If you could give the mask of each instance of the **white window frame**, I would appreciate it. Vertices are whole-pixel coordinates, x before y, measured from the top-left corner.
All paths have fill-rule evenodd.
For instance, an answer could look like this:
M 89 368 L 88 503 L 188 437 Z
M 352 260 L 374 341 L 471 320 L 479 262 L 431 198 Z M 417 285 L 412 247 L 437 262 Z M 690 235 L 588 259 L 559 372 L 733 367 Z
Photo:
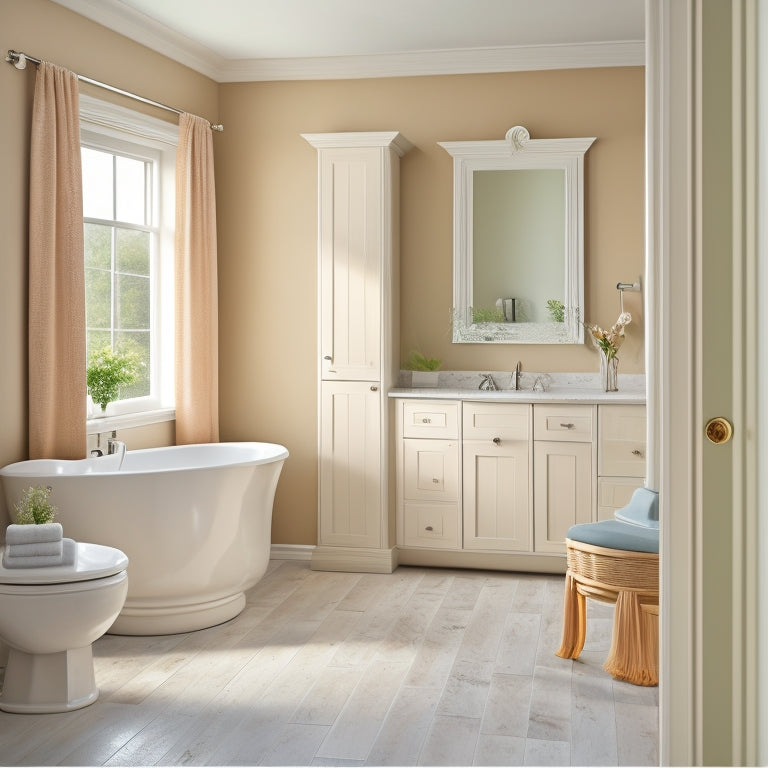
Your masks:
M 81 146 L 152 159 L 158 171 L 153 176 L 153 218 L 157 223 L 157 250 L 153 257 L 151 322 L 154 350 L 150 375 L 154 395 L 113 402 L 110 406 L 110 415 L 105 418 L 87 419 L 87 434 L 171 420 L 175 419 L 174 386 L 174 277 L 175 165 L 178 140 L 178 126 L 120 106 L 80 94 Z

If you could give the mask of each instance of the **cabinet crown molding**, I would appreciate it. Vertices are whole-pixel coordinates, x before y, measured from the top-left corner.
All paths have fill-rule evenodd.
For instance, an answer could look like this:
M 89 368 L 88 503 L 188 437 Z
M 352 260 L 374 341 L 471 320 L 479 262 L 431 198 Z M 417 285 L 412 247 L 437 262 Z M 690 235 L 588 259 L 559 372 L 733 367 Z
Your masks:
M 304 133 L 300 135 L 316 149 L 331 148 L 380 147 L 385 148 L 391 146 L 399 156 L 405 155 L 414 145 L 399 132 L 393 131 L 377 132 L 351 132 L 329 133 Z

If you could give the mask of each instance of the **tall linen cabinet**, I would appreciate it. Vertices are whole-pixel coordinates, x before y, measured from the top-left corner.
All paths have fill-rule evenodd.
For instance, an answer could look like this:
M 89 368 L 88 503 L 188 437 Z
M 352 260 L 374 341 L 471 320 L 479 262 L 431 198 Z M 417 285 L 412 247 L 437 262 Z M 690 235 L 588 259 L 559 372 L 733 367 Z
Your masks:
M 312 569 L 388 573 L 398 565 L 394 525 L 394 475 L 388 391 L 396 383 L 399 367 L 399 160 L 412 146 L 399 132 L 301 134 L 318 151 L 319 418 L 319 489 L 318 544 L 312 555 Z

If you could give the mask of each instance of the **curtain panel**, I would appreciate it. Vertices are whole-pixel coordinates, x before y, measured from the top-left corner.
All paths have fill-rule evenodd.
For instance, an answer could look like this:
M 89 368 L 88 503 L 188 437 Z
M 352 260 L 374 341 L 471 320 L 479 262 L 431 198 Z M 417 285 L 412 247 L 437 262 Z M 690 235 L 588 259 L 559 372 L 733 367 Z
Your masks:
M 219 438 L 218 387 L 218 308 L 216 222 L 212 132 L 209 123 L 201 118 L 185 113 L 180 116 L 176 172 L 175 291 L 175 364 L 176 444 L 217 442 Z
M 37 69 L 32 118 L 30 157 L 28 388 L 29 394 L 29 458 L 82 459 L 86 454 L 86 348 L 82 185 L 79 115 L 79 91 L 77 75 L 53 64 L 42 62 Z

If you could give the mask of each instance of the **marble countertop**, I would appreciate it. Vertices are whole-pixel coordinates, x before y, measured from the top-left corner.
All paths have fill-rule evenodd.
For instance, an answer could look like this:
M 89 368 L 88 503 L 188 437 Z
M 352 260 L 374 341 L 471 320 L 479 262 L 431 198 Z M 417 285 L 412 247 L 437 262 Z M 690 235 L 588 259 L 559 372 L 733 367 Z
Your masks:
M 436 386 L 413 386 L 410 371 L 402 371 L 397 387 L 389 391 L 389 397 L 428 399 L 451 399 L 471 401 L 512 402 L 534 403 L 563 402 L 591 404 L 644 404 L 646 400 L 645 374 L 618 374 L 618 392 L 605 392 L 601 387 L 599 373 L 548 373 L 522 372 L 520 376 L 520 389 L 515 390 L 513 384 L 513 374 L 509 372 L 440 371 Z M 495 391 L 480 390 L 478 387 L 487 373 L 491 374 L 497 387 Z

